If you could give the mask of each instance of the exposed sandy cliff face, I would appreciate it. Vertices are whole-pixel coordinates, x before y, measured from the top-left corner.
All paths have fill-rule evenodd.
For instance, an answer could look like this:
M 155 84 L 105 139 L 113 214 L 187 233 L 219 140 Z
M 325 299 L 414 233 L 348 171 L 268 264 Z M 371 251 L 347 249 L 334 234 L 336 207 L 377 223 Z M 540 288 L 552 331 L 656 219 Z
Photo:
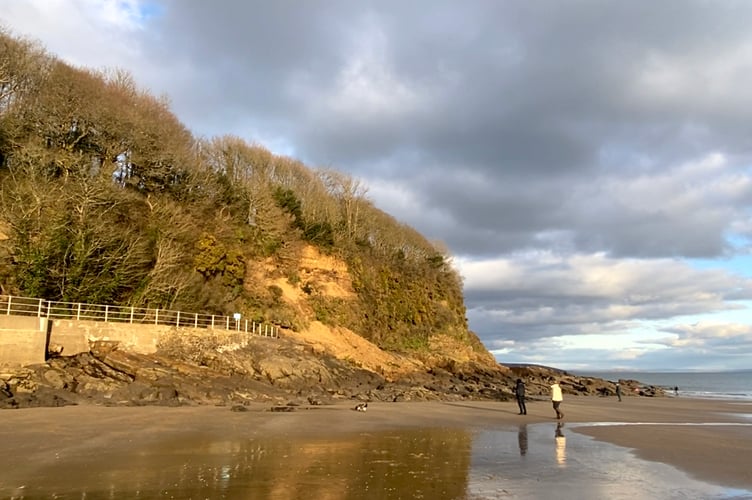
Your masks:
M 287 333 L 295 340 L 313 347 L 316 352 L 324 352 L 338 359 L 351 361 L 361 367 L 392 379 L 412 372 L 429 370 L 434 366 L 477 364 L 490 369 L 507 370 L 497 364 L 490 353 L 476 351 L 466 342 L 444 335 L 435 336 L 430 340 L 429 351 L 414 357 L 387 352 L 347 328 L 329 326 L 317 321 L 311 321 L 309 325 L 300 331 Z M 322 254 L 314 246 L 306 246 L 301 250 L 298 264 L 299 274 L 299 284 L 292 284 L 285 278 L 272 278 L 274 268 L 268 268 L 265 279 L 282 290 L 282 299 L 295 309 L 313 318 L 313 311 L 306 304 L 307 295 L 301 287 L 306 286 L 312 287 L 322 296 L 340 299 L 356 299 L 351 277 L 345 263 L 335 257 Z

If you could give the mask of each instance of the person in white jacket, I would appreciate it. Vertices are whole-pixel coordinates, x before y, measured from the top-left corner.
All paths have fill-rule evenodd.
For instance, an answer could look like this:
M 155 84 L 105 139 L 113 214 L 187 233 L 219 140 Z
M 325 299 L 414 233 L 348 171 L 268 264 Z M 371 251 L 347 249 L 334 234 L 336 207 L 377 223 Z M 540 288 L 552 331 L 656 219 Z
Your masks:
M 557 381 L 551 386 L 552 395 L 551 399 L 552 399 L 553 408 L 556 413 L 556 418 L 559 420 L 563 418 L 564 414 L 560 411 L 560 407 L 563 400 L 562 390 Z

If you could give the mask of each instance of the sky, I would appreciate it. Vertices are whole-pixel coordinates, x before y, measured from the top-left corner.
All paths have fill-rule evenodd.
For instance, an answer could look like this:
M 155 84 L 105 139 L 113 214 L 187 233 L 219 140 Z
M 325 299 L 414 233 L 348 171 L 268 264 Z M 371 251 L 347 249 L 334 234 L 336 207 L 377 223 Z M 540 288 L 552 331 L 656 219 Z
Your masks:
M 234 135 L 317 168 L 332 168 L 360 180 L 376 206 L 448 248 L 463 279 L 469 326 L 501 363 L 536 363 L 574 371 L 711 371 L 752 368 L 752 19 L 752 2 L 731 0 L 596 1 L 414 0 L 215 1 L 187 0 L 0 0 L 0 24 L 13 34 L 38 40 L 49 52 L 78 67 L 127 69 L 144 90 L 169 98 L 173 112 L 198 137 Z

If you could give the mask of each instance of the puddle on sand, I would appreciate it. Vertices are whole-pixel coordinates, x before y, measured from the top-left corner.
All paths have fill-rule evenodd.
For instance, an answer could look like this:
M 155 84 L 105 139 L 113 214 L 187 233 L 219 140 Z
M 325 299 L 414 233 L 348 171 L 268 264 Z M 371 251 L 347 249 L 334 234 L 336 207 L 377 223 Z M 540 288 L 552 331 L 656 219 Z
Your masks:
M 240 441 L 206 440 L 196 437 L 155 441 L 123 450 L 89 449 L 39 465 L 31 464 L 0 472 L 0 498 L 58 498 L 301 499 L 482 499 L 505 498 L 566 499 L 731 498 L 752 493 L 730 490 L 693 480 L 671 466 L 635 459 L 627 449 L 596 441 L 552 424 L 522 425 L 516 432 L 494 431 L 471 432 L 454 429 L 430 429 L 367 433 L 324 439 L 251 439 Z
M 516 440 L 511 438 L 509 432 L 483 431 L 475 435 L 468 482 L 468 498 L 478 499 L 511 498 L 518 499 L 601 500 L 707 499 L 752 499 L 752 491 L 727 488 L 698 481 L 670 465 L 638 459 L 629 449 L 595 440 L 588 436 L 569 431 L 565 425 L 552 424 L 519 425 Z

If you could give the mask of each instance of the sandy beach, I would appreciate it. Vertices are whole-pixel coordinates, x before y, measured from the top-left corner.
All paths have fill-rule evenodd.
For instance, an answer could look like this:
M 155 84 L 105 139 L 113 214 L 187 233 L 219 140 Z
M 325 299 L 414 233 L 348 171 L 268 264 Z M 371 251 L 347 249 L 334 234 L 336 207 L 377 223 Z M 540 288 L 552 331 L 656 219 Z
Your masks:
M 83 406 L 0 411 L 0 437 L 4 447 L 0 459 L 0 498 L 42 498 L 91 491 L 122 488 L 126 478 L 162 468 L 163 474 L 144 477 L 141 498 L 150 498 L 149 492 L 167 491 L 175 474 L 166 472 L 178 461 L 182 470 L 195 466 L 199 477 L 204 476 L 200 494 L 209 499 L 223 479 L 253 468 L 253 486 L 266 488 L 253 498 L 300 498 L 300 490 L 289 490 L 290 484 L 305 476 L 316 497 L 343 498 L 369 497 L 349 489 L 348 474 L 358 475 L 378 461 L 363 457 L 369 450 L 385 448 L 382 454 L 397 453 L 408 471 L 423 470 L 429 478 L 420 488 L 435 488 L 435 478 L 457 477 L 445 484 L 459 484 L 435 493 L 434 498 L 507 498 L 524 496 L 498 488 L 494 494 L 474 496 L 466 493 L 472 482 L 473 457 L 477 455 L 479 432 L 501 441 L 491 449 L 509 454 L 495 460 L 502 464 L 527 453 L 514 467 L 533 467 L 537 441 L 554 443 L 553 429 L 558 428 L 549 401 L 531 401 L 526 416 L 518 415 L 515 402 L 464 402 L 370 403 L 367 412 L 355 412 L 350 403 L 318 407 L 300 407 L 288 412 L 272 412 L 269 405 L 253 405 L 238 413 L 227 407 L 117 407 Z M 576 435 L 595 437 L 594 441 L 579 437 L 590 454 L 617 445 L 641 460 L 672 466 L 695 480 L 752 493 L 752 404 L 745 402 L 666 398 L 627 397 L 620 403 L 614 398 L 569 396 L 563 404 L 563 427 L 571 443 Z M 578 448 L 567 449 L 569 473 L 576 473 Z M 276 466 L 261 478 L 259 466 L 277 461 Z M 550 466 L 541 458 L 535 466 L 538 476 Z M 386 498 L 413 498 L 418 496 L 381 494 Z M 233 498 L 236 490 L 226 489 L 221 498 Z M 431 453 L 430 465 L 418 461 Z M 387 483 L 398 492 L 402 482 Z M 265 453 L 283 458 L 258 459 Z M 527 454 L 529 429 L 532 450 Z M 325 472 L 336 480 L 327 482 Z M 369 488 L 368 476 L 361 481 Z

